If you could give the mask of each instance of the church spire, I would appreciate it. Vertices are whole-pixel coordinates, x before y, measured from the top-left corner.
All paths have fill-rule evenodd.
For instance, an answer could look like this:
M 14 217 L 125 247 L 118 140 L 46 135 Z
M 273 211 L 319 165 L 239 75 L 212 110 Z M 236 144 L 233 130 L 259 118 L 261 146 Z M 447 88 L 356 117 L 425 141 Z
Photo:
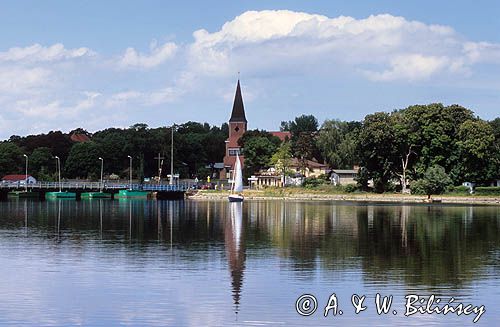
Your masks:
M 238 79 L 236 91 L 233 106 L 232 113 L 229 122 L 247 122 L 245 115 L 244 107 L 241 92 L 240 83 L 239 79 Z

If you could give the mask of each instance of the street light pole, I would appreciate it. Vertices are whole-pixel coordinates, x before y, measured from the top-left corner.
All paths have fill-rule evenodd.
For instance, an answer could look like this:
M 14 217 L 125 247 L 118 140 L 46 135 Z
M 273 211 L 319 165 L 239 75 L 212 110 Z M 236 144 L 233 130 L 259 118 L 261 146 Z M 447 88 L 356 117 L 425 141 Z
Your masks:
M 100 183 L 100 192 L 104 191 L 103 190 L 103 158 L 101 157 L 99 157 L 99 159 L 101 162 L 101 166 Z
M 60 159 L 58 156 L 55 156 L 57 163 L 58 176 L 59 192 L 62 192 L 61 178 L 61 174 Z
M 25 154 L 22 155 L 25 157 L 25 192 L 29 191 L 28 190 L 28 156 Z
M 128 157 L 130 161 L 129 168 L 130 166 L 129 171 L 129 189 L 132 190 L 132 158 L 129 154 Z
M 174 172 L 173 165 L 173 146 L 174 128 L 175 124 L 171 126 L 171 161 L 170 165 L 171 167 L 170 176 L 171 176 L 170 179 L 169 184 L 172 185 L 173 183 L 173 170 Z

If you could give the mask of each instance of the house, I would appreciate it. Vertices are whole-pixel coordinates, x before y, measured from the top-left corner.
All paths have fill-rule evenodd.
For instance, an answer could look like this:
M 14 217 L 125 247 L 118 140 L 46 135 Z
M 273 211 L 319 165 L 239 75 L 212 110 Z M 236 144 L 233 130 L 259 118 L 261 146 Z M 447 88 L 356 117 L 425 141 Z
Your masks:
M 10 184 L 17 183 L 20 185 L 25 185 L 25 181 L 27 180 L 28 184 L 35 184 L 38 182 L 37 181 L 33 176 L 29 175 L 18 175 L 12 174 L 14 175 L 7 175 L 2 178 L 2 182 Z
M 251 188 L 258 189 L 269 187 L 283 187 L 283 176 L 277 173 L 276 169 L 272 167 L 266 170 L 260 171 L 258 175 L 252 175 L 248 180 Z M 301 186 L 304 178 L 300 174 L 296 174 L 293 176 L 289 175 L 285 176 L 285 186 Z
M 220 179 L 221 174 L 225 167 L 223 162 L 218 162 L 216 163 L 210 164 L 205 166 L 205 168 L 211 170 L 211 178 L 214 179 Z
M 333 185 L 340 185 L 355 184 L 357 183 L 355 179 L 356 178 L 358 173 L 358 169 L 333 169 L 331 172 L 330 180 Z
M 500 187 L 500 179 L 496 179 L 498 180 L 493 180 L 490 184 L 490 186 L 495 187 Z
M 312 160 L 305 160 L 305 168 L 301 161 L 297 158 L 292 158 L 291 161 L 290 166 L 288 167 L 291 172 L 297 174 L 301 174 L 305 177 L 318 177 L 321 175 L 329 174 L 330 170 L 329 166 L 326 164 L 322 164 L 316 161 Z
M 270 133 L 274 136 L 278 137 L 282 142 L 289 141 L 291 138 L 291 132 L 287 131 L 271 131 L 268 133 Z

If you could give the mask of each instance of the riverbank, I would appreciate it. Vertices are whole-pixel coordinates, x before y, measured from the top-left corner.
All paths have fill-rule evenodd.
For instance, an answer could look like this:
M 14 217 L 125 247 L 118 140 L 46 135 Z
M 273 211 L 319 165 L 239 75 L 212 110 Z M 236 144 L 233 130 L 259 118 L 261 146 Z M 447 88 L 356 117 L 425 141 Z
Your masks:
M 428 203 L 427 196 L 402 194 L 349 193 L 329 193 L 322 191 L 307 189 L 268 189 L 264 190 L 245 190 L 244 195 L 246 199 L 265 199 L 288 200 L 327 200 L 365 202 L 409 203 Z M 500 196 L 449 195 L 432 196 L 433 202 L 438 203 L 451 204 L 500 205 Z M 225 199 L 229 195 L 228 191 L 201 190 L 188 196 L 191 199 Z

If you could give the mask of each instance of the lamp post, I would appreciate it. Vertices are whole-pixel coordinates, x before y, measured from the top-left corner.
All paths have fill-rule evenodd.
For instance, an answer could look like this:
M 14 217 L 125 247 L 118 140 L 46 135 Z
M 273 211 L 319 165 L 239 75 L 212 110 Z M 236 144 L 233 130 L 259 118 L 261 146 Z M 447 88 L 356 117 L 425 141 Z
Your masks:
M 25 157 L 25 192 L 29 191 L 28 190 L 28 156 L 25 154 L 22 155 Z
M 172 185 L 173 183 L 173 170 L 174 172 L 173 163 L 173 142 L 174 132 L 175 124 L 171 126 L 171 157 L 170 167 L 171 165 L 170 174 L 170 179 L 169 184 Z
M 97 158 L 101 161 L 101 166 L 100 183 L 100 192 L 104 191 L 103 190 L 103 158 L 101 157 Z
M 62 192 L 61 178 L 61 174 L 60 159 L 58 156 L 53 157 L 56 159 L 57 163 L 58 179 L 59 188 L 59 192 Z
M 132 158 L 129 154 L 128 157 L 130 162 L 129 167 L 129 189 L 132 190 Z

